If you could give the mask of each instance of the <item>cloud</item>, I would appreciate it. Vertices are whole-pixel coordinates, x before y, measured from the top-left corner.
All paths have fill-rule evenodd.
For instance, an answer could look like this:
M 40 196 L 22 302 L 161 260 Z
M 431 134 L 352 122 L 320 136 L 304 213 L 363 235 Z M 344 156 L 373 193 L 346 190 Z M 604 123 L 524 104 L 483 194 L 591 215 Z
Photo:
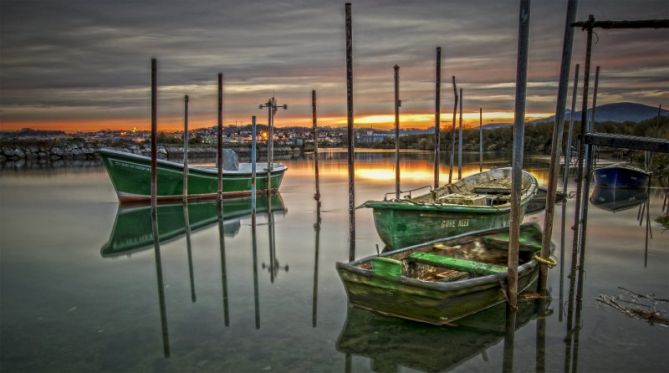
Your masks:
M 0 125 L 17 121 L 32 121 L 37 125 L 54 117 L 94 123 L 111 117 L 144 118 L 148 112 L 149 58 L 159 58 L 160 115 L 174 119 L 181 115 L 183 94 L 191 95 L 193 116 L 215 118 L 216 74 L 221 70 L 225 75 L 225 112 L 227 120 L 244 120 L 258 113 L 257 105 L 273 94 L 290 106 L 291 118 L 309 117 L 311 88 L 319 91 L 319 113 L 337 118 L 345 113 L 344 26 L 344 3 L 329 1 L 179 1 L 27 0 L 0 2 Z M 443 107 L 448 108 L 452 103 L 451 75 L 465 91 L 465 110 L 509 111 L 513 109 L 518 8 L 515 2 L 480 0 L 461 2 L 420 0 L 411 2 L 397 1 L 356 1 L 353 5 L 355 114 L 370 115 L 392 112 L 392 65 L 401 65 L 401 95 L 408 113 L 430 113 L 434 105 L 434 47 L 443 47 Z M 669 81 L 669 30 L 648 30 L 624 32 L 599 30 L 592 63 L 602 65 L 601 103 L 611 100 L 634 100 L 655 105 L 667 100 Z M 554 111 L 566 2 L 549 1 L 532 3 L 528 99 L 528 110 L 536 113 Z M 581 0 L 578 19 L 592 13 L 602 19 L 669 18 L 669 4 L 662 0 L 610 1 Z M 574 64 L 583 60 L 584 34 L 578 29 L 574 45 Z

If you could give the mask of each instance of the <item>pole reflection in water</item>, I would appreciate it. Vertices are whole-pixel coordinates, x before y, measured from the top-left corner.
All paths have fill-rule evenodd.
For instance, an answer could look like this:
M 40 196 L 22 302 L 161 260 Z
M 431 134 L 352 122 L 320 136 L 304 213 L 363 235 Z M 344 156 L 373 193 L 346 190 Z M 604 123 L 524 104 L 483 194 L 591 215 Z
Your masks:
M 313 290 L 312 307 L 312 326 L 315 328 L 317 325 L 318 292 L 318 277 L 319 255 L 320 238 L 321 222 L 321 218 L 320 213 L 321 205 L 320 196 L 316 197 L 317 206 L 316 217 L 316 221 L 314 225 L 315 235 L 315 247 L 314 270 Z
M 224 322 L 226 327 L 229 326 L 229 319 L 228 296 L 227 280 L 226 265 L 225 244 L 224 233 L 224 224 L 222 212 L 223 206 L 220 202 L 217 205 L 218 228 L 219 232 L 219 245 L 220 249 L 221 269 L 222 292 L 222 296 L 224 316 Z
M 547 300 L 550 296 L 550 295 L 547 289 L 546 292 L 541 294 L 543 296 L 538 300 L 536 302 L 537 324 L 536 328 L 536 363 L 535 372 L 546 372 L 546 366 L 545 356 L 546 348 L 546 319 L 548 316 Z
M 290 270 L 288 265 L 281 267 L 276 255 L 275 232 L 275 226 L 274 213 L 270 204 L 270 198 L 267 201 L 268 230 L 269 240 L 269 266 L 262 262 L 262 268 L 267 269 L 270 275 L 270 280 L 272 284 L 278 276 L 279 271 L 283 269 L 286 273 Z
M 516 322 L 517 310 L 511 306 L 507 302 L 506 307 L 506 314 L 505 333 L 504 342 L 503 365 L 503 372 L 513 372 L 513 364 L 514 342 L 516 326 Z
M 252 237 L 252 245 L 253 267 L 254 294 L 254 304 L 255 324 L 255 328 L 258 329 L 260 328 L 259 298 L 258 270 L 257 265 L 257 250 L 256 227 L 257 222 L 256 219 L 256 214 L 254 210 L 251 217 L 252 223 L 252 231 L 251 229 Z
M 164 286 L 162 272 L 162 266 L 161 261 L 157 219 L 156 204 L 154 203 L 151 210 L 151 220 L 154 249 L 154 254 L 156 270 L 157 285 L 158 289 L 159 303 L 161 322 L 161 326 L 163 345 L 164 357 L 170 357 L 170 349 L 168 327 L 167 322 L 165 301 Z
M 566 198 L 562 205 L 561 227 L 560 252 L 560 256 L 559 263 L 560 267 L 559 272 L 559 277 L 560 281 L 559 286 L 559 306 L 558 321 L 561 322 L 563 321 L 564 307 L 564 273 L 565 261 L 564 261 L 566 225 L 566 208 L 567 202 Z
M 189 210 L 188 203 L 184 201 L 183 205 L 183 213 L 186 232 L 185 234 L 187 250 L 188 263 L 191 294 L 191 300 L 194 304 L 196 301 L 196 296 L 194 280 L 194 275 L 192 255 L 191 235 L 191 231 L 189 215 Z

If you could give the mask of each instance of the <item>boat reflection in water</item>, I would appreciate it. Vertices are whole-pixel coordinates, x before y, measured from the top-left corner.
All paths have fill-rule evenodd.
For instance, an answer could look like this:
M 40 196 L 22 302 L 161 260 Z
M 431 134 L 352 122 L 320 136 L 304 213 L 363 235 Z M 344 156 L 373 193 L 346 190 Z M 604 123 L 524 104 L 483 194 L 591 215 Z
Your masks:
M 151 223 L 151 205 L 133 206 L 126 206 L 120 205 L 117 212 L 116 219 L 109 240 L 101 249 L 101 257 L 111 257 L 124 254 L 129 254 L 149 248 L 153 242 L 153 237 Z M 160 204 L 157 208 L 158 234 L 159 242 L 163 244 L 168 241 L 178 239 L 190 232 L 195 232 L 218 223 L 217 206 L 217 201 L 202 202 L 197 202 L 166 204 Z M 251 215 L 251 198 L 225 199 L 222 217 L 225 237 L 233 237 L 239 232 L 241 219 Z M 286 211 L 281 194 L 272 194 L 269 206 L 267 195 L 257 195 L 257 213 L 265 213 L 270 209 L 273 213 Z
M 155 209 L 150 206 L 119 206 L 114 226 L 108 241 L 101 249 L 101 257 L 116 257 L 154 247 L 154 255 L 163 347 L 164 357 L 171 357 L 170 341 L 166 306 L 160 244 L 185 236 L 188 254 L 191 294 L 192 303 L 196 300 L 190 236 L 192 232 L 217 224 L 218 225 L 221 271 L 223 314 L 224 323 L 226 327 L 230 326 L 227 280 L 227 269 L 225 249 L 225 237 L 235 236 L 239 232 L 241 219 L 251 215 L 252 223 L 254 266 L 256 328 L 259 328 L 259 305 L 257 281 L 257 265 L 255 232 L 257 213 L 265 213 L 271 217 L 268 222 L 270 234 L 273 234 L 274 214 L 286 212 L 281 195 L 277 193 L 270 196 L 264 195 L 257 196 L 256 213 L 253 211 L 250 198 L 226 199 L 222 207 L 220 202 L 197 202 L 163 205 L 159 205 Z M 274 252 L 273 242 L 271 242 L 270 252 Z
M 640 188 L 627 188 L 605 187 L 596 185 L 590 198 L 590 202 L 595 206 L 604 210 L 615 212 L 626 210 L 642 204 L 648 199 L 648 191 L 646 187 Z
M 399 371 L 399 366 L 425 371 L 448 371 L 480 354 L 487 362 L 486 349 L 503 341 L 506 335 L 505 324 L 506 304 L 502 304 L 458 321 L 456 327 L 437 327 L 379 315 L 372 312 L 354 307 L 348 307 L 347 319 L 336 343 L 336 350 L 347 355 L 347 363 L 351 355 L 356 355 L 372 359 L 371 369 L 375 371 Z M 541 313 L 536 302 L 521 301 L 516 316 L 516 330 L 522 327 Z M 490 362 L 490 368 L 497 368 L 499 362 Z

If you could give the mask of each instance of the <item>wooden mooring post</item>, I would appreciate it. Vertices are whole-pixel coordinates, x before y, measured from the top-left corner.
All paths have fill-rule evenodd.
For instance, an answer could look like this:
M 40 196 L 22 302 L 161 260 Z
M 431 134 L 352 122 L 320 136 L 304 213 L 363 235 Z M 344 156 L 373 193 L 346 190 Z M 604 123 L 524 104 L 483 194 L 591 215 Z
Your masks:
M 564 153 L 564 158 L 565 166 L 564 164 L 563 187 L 563 194 L 567 196 L 567 190 L 570 168 L 572 152 L 573 134 L 573 127 L 575 112 L 576 100 L 577 102 L 579 74 L 580 65 L 576 63 L 574 78 L 572 98 L 569 123 L 568 130 L 568 135 Z
M 254 220 L 257 208 L 257 195 L 256 197 L 257 189 L 257 149 L 257 129 L 256 116 L 251 116 L 252 130 L 252 136 L 251 159 L 251 207 Z
M 452 180 L 454 164 L 455 152 L 455 137 L 456 121 L 458 102 L 458 96 L 457 87 L 456 83 L 455 76 L 452 76 L 452 84 L 454 96 L 454 101 L 452 117 L 451 136 L 450 158 L 449 169 L 449 179 L 448 183 L 451 184 Z
M 151 194 L 151 199 L 152 215 L 156 213 L 155 208 L 157 204 L 157 60 L 153 57 L 151 60 L 151 146 L 151 188 L 150 186 Z
M 399 155 L 400 143 L 399 137 L 400 127 L 399 110 L 401 103 L 399 97 L 399 69 L 400 69 L 398 65 L 394 65 L 394 99 L 395 121 L 395 189 L 396 199 L 400 200 L 400 153 Z
M 463 145 L 463 91 L 461 87 L 459 91 L 460 92 L 459 97 L 459 121 L 458 144 L 458 180 L 462 179 L 462 175 L 463 161 L 462 157 Z
M 351 3 L 347 2 L 345 6 L 346 38 L 346 69 L 347 91 L 347 143 L 348 165 L 349 212 L 349 261 L 355 260 L 355 189 L 354 142 L 355 136 L 354 129 L 353 106 L 353 71 L 352 62 L 353 58 L 352 53 L 352 26 Z
M 314 144 L 314 157 L 315 179 L 315 193 L 314 197 L 318 202 L 319 207 L 320 205 L 320 193 L 319 170 L 319 157 L 318 140 L 317 117 L 317 95 L 315 90 L 312 90 L 312 132 Z
M 585 146 L 585 136 L 588 131 L 588 121 L 587 116 L 588 96 L 590 72 L 590 66 L 592 47 L 592 40 L 593 30 L 592 26 L 587 26 L 587 34 L 583 89 L 582 98 L 581 124 L 580 133 L 580 138 L 578 150 L 577 177 L 577 186 L 574 217 L 574 224 L 573 228 L 574 232 L 573 239 L 572 258 L 576 259 L 576 254 L 579 250 L 580 237 L 581 233 L 581 224 L 583 217 L 582 211 L 583 199 L 583 194 L 588 195 L 588 191 L 583 192 L 583 162 L 586 149 Z M 596 21 L 593 15 L 589 15 L 587 24 L 591 25 Z M 587 196 L 585 202 L 587 205 Z
M 440 109 L 441 77 L 441 47 L 436 47 L 436 59 L 435 82 L 435 94 L 434 131 L 434 187 L 435 189 L 439 187 L 440 161 Z
M 517 309 L 518 285 L 519 240 L 520 226 L 522 218 L 522 211 L 520 203 L 522 184 L 523 160 L 524 130 L 524 120 L 526 97 L 528 51 L 530 8 L 530 0 L 521 0 L 519 17 L 517 66 L 515 104 L 513 138 L 512 177 L 511 204 L 511 213 L 509 233 L 507 296 L 511 308 Z
M 223 74 L 218 72 L 218 94 L 217 105 L 218 109 L 217 118 L 217 159 L 218 197 L 218 201 L 222 201 L 223 197 L 223 180 L 222 176 L 223 166 L 223 152 L 222 148 L 223 122 L 222 116 L 223 106 Z
M 559 85 L 555 119 L 553 127 L 551 153 L 551 157 L 549 169 L 549 178 L 545 209 L 544 232 L 542 240 L 542 246 L 541 255 L 544 259 L 549 257 L 552 240 L 552 232 L 555 209 L 555 199 L 557 188 L 558 173 L 560 168 L 559 161 L 563 135 L 565 106 L 568 92 L 568 82 L 570 71 L 574 30 L 571 25 L 575 18 L 577 9 L 577 0 L 569 0 L 568 5 L 564 31 L 563 48 L 562 53 Z M 543 262 L 540 266 L 540 278 L 539 282 L 541 291 L 545 292 L 546 288 L 548 268 Z
M 184 99 L 184 119 L 183 150 L 183 179 L 182 183 L 183 201 L 187 203 L 188 195 L 188 181 L 189 177 L 188 160 L 188 145 L 189 140 L 188 127 L 188 116 L 189 96 L 185 94 Z

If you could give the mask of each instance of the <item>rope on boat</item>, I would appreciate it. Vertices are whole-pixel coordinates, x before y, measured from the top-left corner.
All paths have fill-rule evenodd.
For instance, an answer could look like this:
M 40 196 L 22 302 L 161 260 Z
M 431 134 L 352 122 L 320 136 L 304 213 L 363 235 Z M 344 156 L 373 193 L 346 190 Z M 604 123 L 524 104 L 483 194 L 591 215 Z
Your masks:
M 542 264 L 548 265 L 551 268 L 556 266 L 557 264 L 557 260 L 552 255 L 548 258 L 544 258 L 537 254 L 533 255 L 533 259 Z

